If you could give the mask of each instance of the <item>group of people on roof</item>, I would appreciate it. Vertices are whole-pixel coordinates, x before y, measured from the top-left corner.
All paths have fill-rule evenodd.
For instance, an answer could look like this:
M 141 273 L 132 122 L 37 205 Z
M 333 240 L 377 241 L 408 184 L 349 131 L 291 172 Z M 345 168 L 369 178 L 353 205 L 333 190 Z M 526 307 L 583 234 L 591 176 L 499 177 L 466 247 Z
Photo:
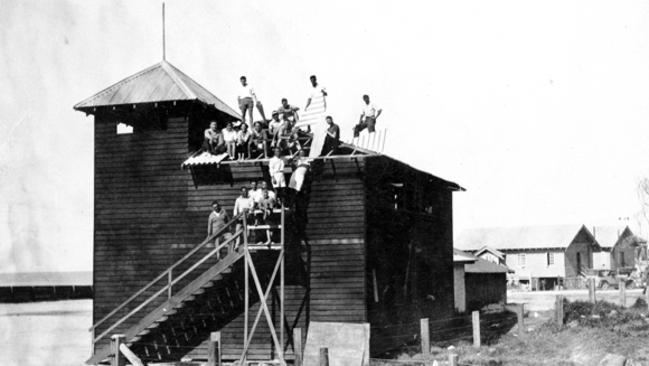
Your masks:
M 290 104 L 286 98 L 282 98 L 280 107 L 271 113 L 271 119 L 267 119 L 263 105 L 244 75 L 240 78 L 241 86 L 238 97 L 238 102 L 243 120 L 237 124 L 230 122 L 220 131 L 216 121 L 212 121 L 204 133 L 203 151 L 216 155 L 227 153 L 230 159 L 255 159 L 262 156 L 267 159 L 271 150 L 273 155 L 268 161 L 269 176 L 272 188 L 269 188 L 266 181 L 252 181 L 250 187 L 241 187 L 241 195 L 234 201 L 233 216 L 243 215 L 256 224 L 265 224 L 272 220 L 273 209 L 279 206 L 291 207 L 296 198 L 301 194 L 311 163 L 306 151 L 313 136 L 309 124 L 297 125 L 300 120 L 300 108 Z M 371 134 L 375 131 L 376 120 L 383 111 L 372 103 L 368 95 L 363 95 L 364 104 L 359 122 L 353 129 L 356 138 L 364 128 Z M 213 236 L 221 231 L 230 219 L 226 210 L 216 201 L 212 201 L 212 210 L 208 219 L 208 237 Z M 305 115 L 310 112 L 308 108 L 316 105 L 326 111 L 327 90 L 319 84 L 315 75 L 310 77 L 311 89 L 304 109 Z M 331 116 L 326 116 L 327 129 L 321 154 L 334 154 L 340 143 L 340 129 Z M 291 164 L 293 168 L 288 185 L 284 171 L 287 164 Z M 266 240 L 259 243 L 268 244 L 272 243 L 272 234 L 269 228 L 266 232 Z M 256 107 L 262 119 L 254 122 L 253 111 Z M 241 222 L 238 222 L 235 232 L 241 228 Z M 218 237 L 231 235 L 229 231 Z M 217 246 L 220 239 L 216 237 Z M 257 242 L 254 237 L 251 242 Z
M 308 123 L 302 126 L 297 125 L 300 120 L 300 108 L 290 104 L 286 98 L 282 98 L 280 106 L 271 113 L 271 118 L 267 119 L 262 102 L 258 99 L 254 89 L 248 82 L 246 76 L 240 76 L 241 85 L 238 95 L 238 103 L 242 117 L 242 122 L 229 122 L 226 127 L 220 130 L 215 120 L 211 122 L 209 128 L 205 130 L 202 150 L 217 155 L 226 153 L 231 160 L 255 159 L 262 157 L 267 158 L 279 148 L 281 155 L 290 155 L 295 156 L 301 150 L 308 149 L 312 137 L 311 128 Z M 363 95 L 364 104 L 358 124 L 353 128 L 354 137 L 358 137 L 362 130 L 367 129 L 369 133 L 375 132 L 376 121 L 382 112 L 370 99 L 368 95 Z M 322 154 L 334 153 L 340 143 L 340 129 L 331 116 L 326 116 L 327 127 Z M 321 98 L 325 111 L 328 93 L 325 88 L 319 84 L 316 75 L 311 75 L 310 79 L 311 87 L 304 111 L 308 112 L 314 101 Z M 256 107 L 262 119 L 254 122 L 253 111 Z

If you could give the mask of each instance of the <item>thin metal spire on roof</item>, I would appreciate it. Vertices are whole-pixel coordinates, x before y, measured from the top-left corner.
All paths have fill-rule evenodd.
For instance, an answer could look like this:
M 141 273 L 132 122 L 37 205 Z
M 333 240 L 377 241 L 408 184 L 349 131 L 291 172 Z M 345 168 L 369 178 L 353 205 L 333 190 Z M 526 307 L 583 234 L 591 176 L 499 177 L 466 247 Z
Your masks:
M 162 2 L 162 57 L 163 61 L 166 61 L 166 48 L 165 29 L 165 4 L 166 3 Z

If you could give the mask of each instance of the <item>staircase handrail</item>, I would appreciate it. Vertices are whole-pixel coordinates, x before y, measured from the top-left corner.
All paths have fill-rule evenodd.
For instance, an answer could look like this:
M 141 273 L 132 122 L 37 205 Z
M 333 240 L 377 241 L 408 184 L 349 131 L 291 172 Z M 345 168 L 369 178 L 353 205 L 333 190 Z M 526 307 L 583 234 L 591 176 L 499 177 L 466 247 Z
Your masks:
M 168 284 L 141 303 L 134 309 L 114 323 L 107 329 L 97 337 L 93 338 L 93 343 L 107 335 L 114 329 L 122 323 L 140 310 L 145 306 L 170 288 L 210 257 L 222 248 L 238 238 L 238 236 L 242 233 L 244 229 L 240 229 L 231 237 L 211 251 L 210 253 L 206 255 L 175 279 L 168 282 Z M 170 295 L 168 299 L 172 299 Z
M 169 277 L 174 268 L 175 268 L 186 260 L 202 248 L 211 242 L 216 238 L 224 234 L 228 229 L 229 231 L 231 225 L 236 223 L 242 215 L 242 213 L 237 215 L 217 232 L 208 237 L 202 242 L 169 267 L 159 275 L 118 306 L 108 314 L 92 325 L 89 331 L 93 331 L 101 324 L 114 315 L 156 283 L 166 276 Z M 178 281 L 169 281 L 170 285 Z M 222 244 L 228 243 L 232 240 L 228 240 Z M 221 244 L 218 249 L 224 246 Z M 163 290 L 167 289 L 166 285 Z M 160 294 L 157 292 L 156 297 Z M 95 339 L 101 338 L 100 336 Z

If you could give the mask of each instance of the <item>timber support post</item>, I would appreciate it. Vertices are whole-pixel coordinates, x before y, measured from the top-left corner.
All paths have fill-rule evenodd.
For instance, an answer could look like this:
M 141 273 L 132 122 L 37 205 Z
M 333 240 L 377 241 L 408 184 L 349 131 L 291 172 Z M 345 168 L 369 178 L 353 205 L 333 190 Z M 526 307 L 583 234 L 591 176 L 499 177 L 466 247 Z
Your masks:
M 221 366 L 222 362 L 221 357 L 222 359 L 221 344 L 221 331 L 211 332 L 208 347 L 208 357 L 207 366 Z
M 563 295 L 557 295 L 555 302 L 555 315 L 556 323 L 559 328 L 563 327 L 564 319 L 564 299 Z
M 328 348 L 320 348 L 319 351 L 319 366 L 329 366 L 329 361 Z
M 450 353 L 449 352 L 448 361 L 448 365 L 451 366 L 458 366 L 459 357 L 458 354 Z
M 620 304 L 622 307 L 626 307 L 626 283 L 627 277 L 625 276 L 621 276 L 620 275 L 618 284 L 619 288 Z
M 595 303 L 596 301 L 596 293 L 595 282 L 595 278 L 591 277 L 589 278 L 588 279 L 588 286 L 589 296 L 589 300 L 591 303 Z
M 473 311 L 472 314 L 472 318 L 473 340 L 473 346 L 477 348 L 481 346 L 480 322 L 480 315 L 479 311 Z
M 430 343 L 429 322 L 429 318 L 421 318 L 420 321 L 420 329 L 421 351 L 424 356 L 430 356 Z
M 294 366 L 302 366 L 302 333 L 301 328 L 300 328 L 295 327 L 293 331 L 293 335 L 294 355 L 295 357 Z
M 524 303 L 520 303 L 516 308 L 517 320 L 518 330 L 519 336 L 521 336 L 525 333 L 524 316 Z
M 111 337 L 111 349 L 113 356 L 111 366 L 125 366 L 126 362 L 125 361 L 125 357 L 121 354 L 120 349 L 120 345 L 124 343 L 125 339 L 125 335 L 121 334 L 116 334 Z

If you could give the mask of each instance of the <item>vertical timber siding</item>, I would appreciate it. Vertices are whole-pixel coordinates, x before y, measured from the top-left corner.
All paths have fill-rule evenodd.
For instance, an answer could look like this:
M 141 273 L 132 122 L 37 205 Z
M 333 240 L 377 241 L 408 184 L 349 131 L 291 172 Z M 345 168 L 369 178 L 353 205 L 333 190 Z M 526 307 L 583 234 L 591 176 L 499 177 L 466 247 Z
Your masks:
M 371 324 L 371 353 L 377 355 L 411 341 L 419 334 L 419 318 L 438 319 L 451 316 L 454 309 L 454 287 L 452 255 L 452 191 L 446 182 L 385 157 L 376 157 L 366 162 L 367 202 L 367 277 L 369 320 Z M 375 281 L 378 292 L 374 293 Z
M 95 212 L 94 249 L 94 281 L 95 291 L 93 321 L 99 320 L 169 266 L 173 259 L 170 250 L 172 245 L 185 242 L 188 238 L 186 234 L 187 220 L 184 211 L 186 200 L 187 174 L 178 168 L 187 155 L 187 127 L 185 118 L 169 118 L 167 130 L 141 131 L 126 135 L 117 135 L 115 120 L 97 114 L 95 121 Z M 126 322 L 114 331 L 122 331 L 135 324 L 136 318 Z M 108 322 L 98 328 L 96 335 L 106 329 Z M 143 313 L 159 304 L 153 302 Z

